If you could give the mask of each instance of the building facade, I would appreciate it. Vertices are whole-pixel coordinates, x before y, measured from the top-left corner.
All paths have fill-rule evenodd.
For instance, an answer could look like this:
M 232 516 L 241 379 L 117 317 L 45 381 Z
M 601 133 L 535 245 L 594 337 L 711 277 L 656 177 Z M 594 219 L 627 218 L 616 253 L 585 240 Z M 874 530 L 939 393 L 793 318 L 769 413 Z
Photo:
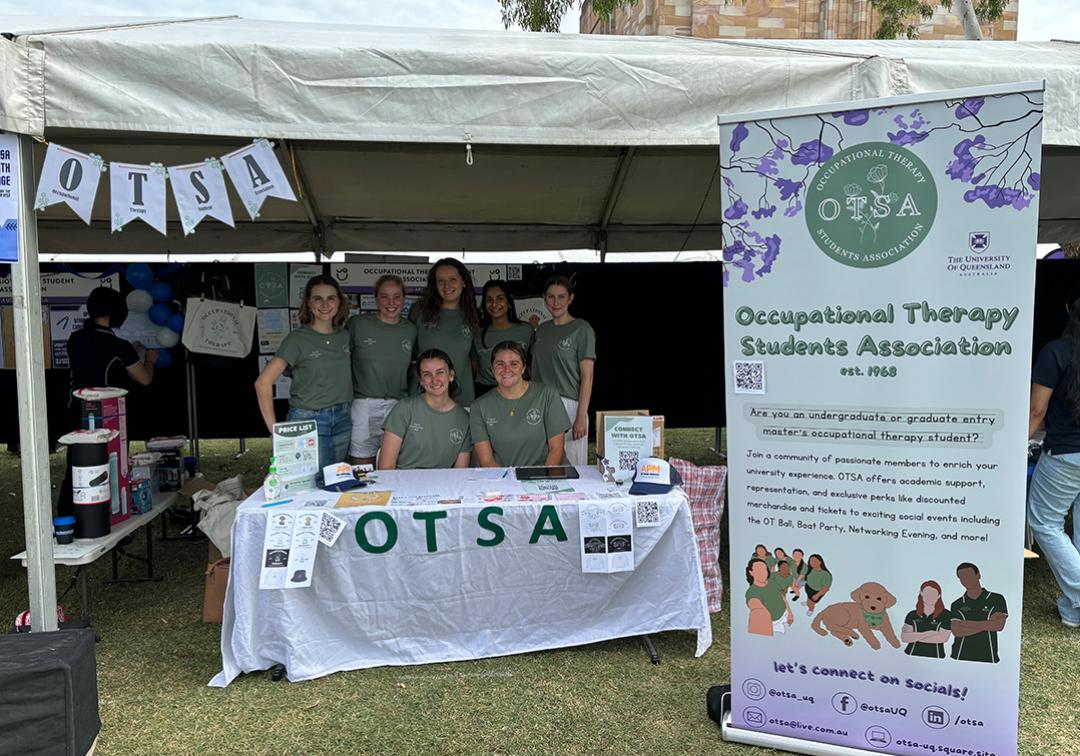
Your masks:
M 878 15 L 867 0 L 639 0 L 628 8 L 621 8 L 608 20 L 601 19 L 593 12 L 591 0 L 586 0 L 581 7 L 580 33 L 634 35 L 688 36 L 702 38 L 755 39 L 871 39 L 879 24 Z M 957 14 L 939 5 L 932 19 L 918 19 L 919 38 L 926 40 L 965 39 Z M 985 39 L 1016 40 L 1019 0 L 1011 0 L 1002 20 L 992 24 L 983 24 L 983 35 Z

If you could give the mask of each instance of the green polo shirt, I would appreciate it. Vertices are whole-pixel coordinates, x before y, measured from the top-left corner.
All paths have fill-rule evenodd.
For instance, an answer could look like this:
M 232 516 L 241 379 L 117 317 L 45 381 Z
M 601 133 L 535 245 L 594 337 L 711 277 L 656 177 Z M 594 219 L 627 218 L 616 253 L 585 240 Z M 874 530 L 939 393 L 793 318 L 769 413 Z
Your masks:
M 785 616 L 786 611 L 786 607 L 782 592 L 778 592 L 773 585 L 759 586 L 755 584 L 750 584 L 746 591 L 745 596 L 747 602 L 753 598 L 758 598 L 769 612 L 771 620 L 774 622 Z
M 408 373 L 416 338 L 416 325 L 404 318 L 394 325 L 383 322 L 376 314 L 365 314 L 351 317 L 345 327 L 350 336 L 352 355 L 352 382 L 354 398 L 387 399 L 401 399 L 408 394 Z
M 936 617 L 922 615 L 915 611 L 910 611 L 906 616 L 903 624 L 909 626 L 916 632 L 927 632 L 950 629 L 951 616 L 949 611 L 944 611 Z M 946 658 L 944 643 L 931 643 L 918 641 L 909 644 L 904 648 L 904 653 L 913 656 L 933 658 Z
M 475 396 L 474 379 L 472 365 L 474 331 L 465 321 L 462 309 L 441 309 L 437 325 L 431 326 L 415 321 L 419 314 L 419 308 L 414 307 L 410 311 L 410 318 L 414 319 L 417 328 L 416 347 L 414 357 L 430 349 L 438 349 L 443 351 L 451 358 L 459 387 L 459 392 L 453 397 L 455 401 L 465 407 L 470 407 Z M 416 386 L 414 390 L 418 392 L 420 387 Z
M 289 405 L 315 411 L 352 400 L 350 341 L 349 334 L 343 329 L 336 329 L 330 334 L 320 334 L 307 325 L 302 325 L 284 338 L 276 354 L 290 366 L 292 373 Z
M 506 400 L 495 389 L 477 399 L 472 408 L 470 419 L 473 444 L 489 440 L 497 464 L 508 467 L 544 465 L 548 451 L 548 439 L 570 430 L 571 424 L 558 394 L 552 387 L 532 381 L 524 395 L 516 400 Z
M 453 467 L 459 454 L 471 451 L 471 443 L 469 414 L 460 404 L 445 412 L 437 412 L 430 407 L 421 395 L 400 400 L 390 412 L 384 424 L 384 429 L 403 439 L 397 461 L 397 469 L 436 469 Z
M 521 345 L 525 349 L 527 357 L 531 348 L 534 335 L 534 328 L 528 322 L 512 323 L 507 329 L 497 329 L 493 327 L 481 328 L 474 338 L 474 350 L 477 356 L 478 362 L 476 382 L 490 386 L 496 384 L 491 365 L 493 347 L 504 341 L 513 341 Z
M 536 330 L 532 353 L 532 378 L 554 387 L 562 397 L 577 401 L 581 382 L 580 362 L 586 359 L 596 360 L 596 335 L 589 323 L 581 319 L 575 319 L 561 327 L 552 321 L 543 322 Z
M 807 586 L 813 594 L 825 589 L 831 587 L 832 581 L 831 573 L 825 570 L 817 569 L 819 570 L 811 570 L 807 575 Z
M 1008 614 L 1005 598 L 1000 594 L 983 590 L 980 595 L 972 600 L 966 592 L 950 606 L 951 619 L 960 620 L 987 621 L 992 614 Z M 993 663 L 999 662 L 997 632 L 984 631 L 965 637 L 954 637 L 951 655 L 952 659 Z

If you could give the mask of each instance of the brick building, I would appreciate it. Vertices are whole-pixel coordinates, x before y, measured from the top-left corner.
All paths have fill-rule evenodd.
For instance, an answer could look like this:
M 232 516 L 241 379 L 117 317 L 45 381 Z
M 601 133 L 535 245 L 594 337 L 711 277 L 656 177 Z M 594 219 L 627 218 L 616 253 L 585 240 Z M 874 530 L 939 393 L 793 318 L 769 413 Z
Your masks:
M 860 39 L 872 37 L 878 26 L 878 14 L 871 8 L 869 0 L 639 0 L 630 8 L 621 8 L 606 22 L 592 11 L 591 1 L 583 2 L 580 19 L 580 33 L 636 35 L 665 35 L 707 38 L 809 39 Z M 919 37 L 928 40 L 964 39 L 964 35 L 957 15 L 940 6 L 930 20 L 919 20 Z M 1011 0 L 1003 19 L 992 25 L 983 24 L 984 39 L 1016 40 L 1019 0 Z

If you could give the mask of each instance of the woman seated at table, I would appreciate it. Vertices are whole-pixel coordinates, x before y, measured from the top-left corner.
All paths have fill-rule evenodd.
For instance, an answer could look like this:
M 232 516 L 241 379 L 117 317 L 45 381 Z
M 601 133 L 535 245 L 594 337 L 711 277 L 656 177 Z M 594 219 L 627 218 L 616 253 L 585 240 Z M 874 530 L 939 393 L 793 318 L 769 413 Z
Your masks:
M 455 369 L 450 358 L 444 351 L 433 349 L 424 352 L 418 356 L 418 378 L 423 394 L 400 400 L 390 412 L 383 427 L 384 434 L 377 469 L 430 469 L 455 467 L 464 468 L 469 466 L 471 458 L 470 420 L 468 412 L 451 398 L 457 389 Z
M 552 387 L 523 378 L 527 356 L 524 348 L 516 341 L 503 341 L 493 348 L 491 360 L 493 375 L 497 382 L 496 388 L 473 402 L 470 420 L 475 454 L 481 467 L 509 467 L 565 464 L 565 438 L 571 424 L 558 392 Z

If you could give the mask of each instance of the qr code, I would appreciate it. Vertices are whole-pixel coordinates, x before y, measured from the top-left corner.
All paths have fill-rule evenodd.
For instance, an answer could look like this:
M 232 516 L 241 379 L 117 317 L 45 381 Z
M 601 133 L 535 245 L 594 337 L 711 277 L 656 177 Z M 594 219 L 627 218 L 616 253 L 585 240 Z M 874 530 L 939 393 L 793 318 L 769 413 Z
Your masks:
M 640 456 L 638 451 L 619 451 L 618 465 L 618 469 L 623 470 L 629 470 L 636 471 Z
M 518 265 L 507 265 L 507 280 L 512 281 L 518 281 L 522 280 L 522 266 Z
M 734 361 L 735 389 L 735 394 L 765 394 L 765 380 L 764 363 L 760 361 Z
M 635 519 L 637 527 L 645 527 L 658 526 L 660 522 L 659 503 L 656 501 L 640 501 L 636 503 Z

